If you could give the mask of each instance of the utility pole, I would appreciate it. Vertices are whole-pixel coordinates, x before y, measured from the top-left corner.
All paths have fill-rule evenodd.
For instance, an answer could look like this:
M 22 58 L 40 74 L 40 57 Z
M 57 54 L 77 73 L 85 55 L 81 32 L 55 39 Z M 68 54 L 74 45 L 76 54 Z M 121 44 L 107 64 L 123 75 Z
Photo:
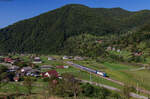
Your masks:
M 138 84 L 137 82 L 137 95 L 139 93 Z
M 92 79 L 91 78 L 91 71 L 90 74 L 90 83 Z

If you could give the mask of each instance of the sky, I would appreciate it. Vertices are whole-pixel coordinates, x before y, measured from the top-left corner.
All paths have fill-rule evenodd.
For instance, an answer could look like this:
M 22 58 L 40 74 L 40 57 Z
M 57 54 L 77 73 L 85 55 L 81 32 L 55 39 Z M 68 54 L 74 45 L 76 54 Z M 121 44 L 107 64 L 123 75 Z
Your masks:
M 150 0 L 0 0 L 0 28 L 4 28 L 5 27 L 21 20 L 33 17 L 45 12 L 50 11 L 54 9 L 58 8 L 67 4 L 81 4 L 94 8 L 111 8 L 118 7 L 131 11 L 137 11 L 145 9 L 149 9 L 150 11 L 150 5 L 149 7 L 150 1 Z

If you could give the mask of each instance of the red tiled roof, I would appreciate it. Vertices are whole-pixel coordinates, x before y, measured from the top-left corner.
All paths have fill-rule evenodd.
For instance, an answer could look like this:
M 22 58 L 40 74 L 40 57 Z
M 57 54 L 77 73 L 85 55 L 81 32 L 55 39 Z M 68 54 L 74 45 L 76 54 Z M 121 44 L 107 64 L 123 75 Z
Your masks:
M 47 77 L 49 77 L 45 74 L 47 73 L 51 76 L 58 77 L 58 72 L 55 70 L 52 70 L 42 73 L 42 76 Z
M 56 68 L 64 68 L 64 66 L 56 66 Z
M 18 81 L 19 79 L 19 77 L 14 77 L 14 79 L 13 77 L 14 81 Z
M 7 62 L 11 62 L 14 61 L 10 58 L 4 58 L 4 61 Z

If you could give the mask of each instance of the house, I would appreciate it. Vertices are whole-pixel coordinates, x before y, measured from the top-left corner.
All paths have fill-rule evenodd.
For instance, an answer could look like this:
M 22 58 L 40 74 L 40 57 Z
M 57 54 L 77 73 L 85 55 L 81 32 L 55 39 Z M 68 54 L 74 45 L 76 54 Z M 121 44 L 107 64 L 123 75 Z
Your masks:
M 113 49 L 110 47 L 111 46 L 107 47 L 107 51 L 111 51 Z
M 140 56 L 144 54 L 142 52 L 138 52 L 133 54 L 135 55 L 133 56 Z
M 72 59 L 72 56 L 63 56 L 62 60 L 63 58 L 63 60 L 68 59 Z
M 96 43 L 100 43 L 100 44 L 104 41 L 102 40 L 96 40 Z
M 56 66 L 57 69 L 64 69 L 64 66 Z
M 85 59 L 79 56 L 76 56 L 75 55 L 74 60 L 83 60 Z
M 7 71 L 12 72 L 19 70 L 19 67 L 14 65 L 7 68 L 10 69 Z
M 66 69 L 70 67 L 68 66 L 56 66 L 57 69 L 64 69 L 65 68 Z
M 39 77 L 40 75 L 40 71 L 36 69 L 31 69 L 33 70 L 30 70 L 26 72 L 26 76 L 30 76 Z
M 56 59 L 52 57 L 48 57 L 48 60 L 56 60 Z
M 4 62 L 13 64 L 13 63 L 16 61 L 11 58 L 4 58 Z
M 15 77 L 12 79 L 16 82 L 20 81 L 19 80 L 19 77 Z
M 41 76 L 44 77 L 53 77 L 51 76 L 58 78 L 59 76 L 57 71 L 55 70 L 51 70 L 46 72 L 41 73 Z
M 115 49 L 117 48 L 112 48 L 113 51 L 117 50 Z
M 54 67 L 50 65 L 44 65 L 39 68 L 41 69 L 52 69 Z
M 28 67 L 30 66 L 26 67 L 23 67 L 21 70 L 21 72 L 25 72 L 33 70 L 32 69 L 32 67 Z
M 64 66 L 65 69 L 69 68 L 69 66 Z
M 117 48 L 117 52 L 120 52 L 122 50 L 118 49 Z
M 42 63 L 41 59 L 39 58 L 41 57 L 35 57 L 33 63 L 38 64 L 38 63 Z

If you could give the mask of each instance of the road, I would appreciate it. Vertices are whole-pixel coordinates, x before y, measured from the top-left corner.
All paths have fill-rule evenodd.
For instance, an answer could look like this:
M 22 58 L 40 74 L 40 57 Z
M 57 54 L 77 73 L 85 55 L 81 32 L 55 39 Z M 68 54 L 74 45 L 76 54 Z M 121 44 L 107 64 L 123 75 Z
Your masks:
M 121 81 L 114 80 L 110 78 L 106 77 L 103 77 L 99 75 L 95 74 L 95 75 L 107 80 L 108 80 L 115 83 L 120 85 L 123 86 L 124 86 L 124 83 L 120 82 Z M 65 62 L 69 65 L 73 66 L 75 66 L 73 67 L 86 71 L 78 66 L 82 66 L 69 61 Z M 150 95 L 150 91 L 141 89 L 142 88 L 136 88 L 136 90 L 143 93 L 148 94 Z M 88 71 L 87 71 L 87 72 L 91 73 Z M 84 67 L 83 65 L 82 67 Z M 93 72 L 93 74 L 94 74 L 94 73 Z
M 111 86 L 106 85 L 98 83 L 85 80 L 81 80 L 80 78 L 81 81 L 85 83 L 89 83 L 97 86 L 103 87 L 110 90 L 121 92 L 121 90 L 117 88 L 115 88 Z M 148 97 L 142 96 L 135 93 L 132 93 L 131 91 L 130 96 L 132 97 L 140 99 L 148 99 Z

